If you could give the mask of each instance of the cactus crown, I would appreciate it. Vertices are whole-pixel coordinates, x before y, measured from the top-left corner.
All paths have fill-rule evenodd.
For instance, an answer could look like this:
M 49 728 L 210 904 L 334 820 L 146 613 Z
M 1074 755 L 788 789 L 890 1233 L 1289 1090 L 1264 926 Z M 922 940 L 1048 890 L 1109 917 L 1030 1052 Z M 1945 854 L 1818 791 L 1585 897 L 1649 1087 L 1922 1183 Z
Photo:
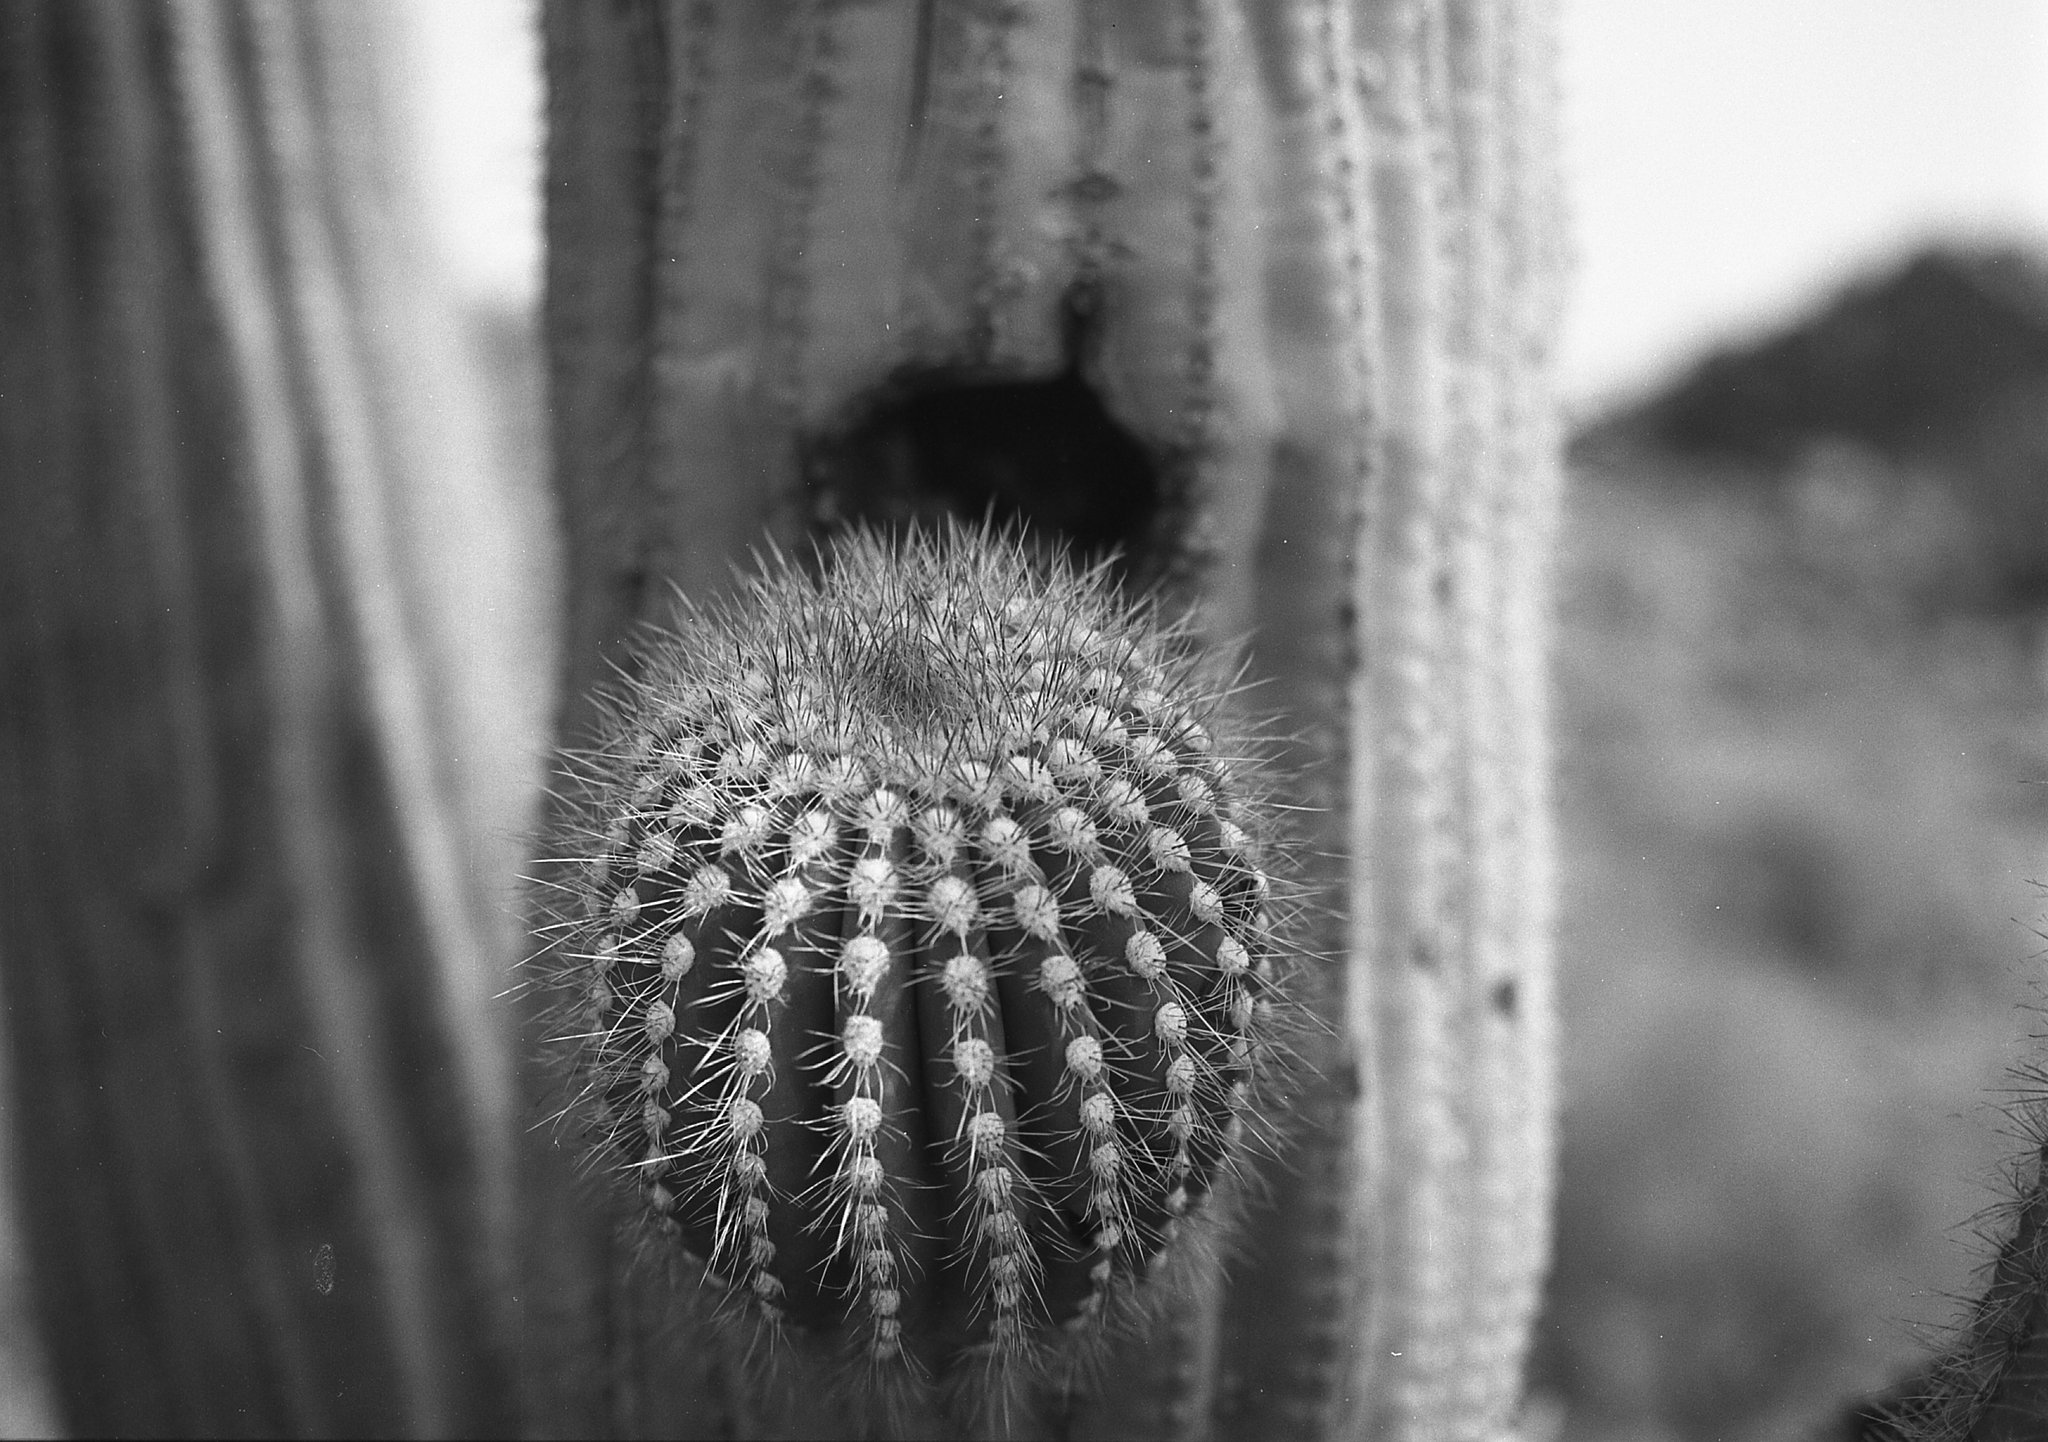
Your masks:
M 735 602 L 692 613 L 645 645 L 586 770 L 559 951 L 577 1076 L 600 1154 L 637 1186 L 648 1216 L 759 1318 L 841 1334 L 870 1371 L 929 1375 L 971 1352 L 1002 1368 L 1059 1355 L 1143 1283 L 1228 1165 L 1267 1052 L 1277 946 L 1255 768 L 1225 720 L 1228 690 L 1179 630 L 1119 598 L 1102 573 L 1030 557 L 1013 541 L 959 529 L 895 542 L 855 536 L 825 555 L 816 576 L 777 558 Z

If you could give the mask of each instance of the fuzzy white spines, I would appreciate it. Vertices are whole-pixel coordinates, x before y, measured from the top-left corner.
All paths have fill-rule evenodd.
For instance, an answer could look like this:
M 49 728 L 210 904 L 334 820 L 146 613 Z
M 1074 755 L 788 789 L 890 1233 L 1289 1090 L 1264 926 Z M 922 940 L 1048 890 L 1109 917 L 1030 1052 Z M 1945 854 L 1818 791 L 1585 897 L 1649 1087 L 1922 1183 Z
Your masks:
M 1260 1011 L 1277 945 L 1255 838 L 1262 830 L 1253 764 L 1211 740 L 1224 721 L 1222 689 L 1176 634 L 1119 602 L 1100 575 L 1029 561 L 1008 543 L 963 533 L 896 546 L 856 539 L 828 557 L 822 579 L 777 564 L 735 606 L 685 620 L 643 653 L 643 677 L 618 697 L 614 733 L 596 754 L 567 953 L 582 1037 L 575 1068 L 595 1098 L 603 1146 L 630 1163 L 650 1209 L 764 1318 L 844 1331 L 873 1364 L 924 1371 L 969 1348 L 1008 1365 L 1096 1324 L 1119 1289 L 1135 1288 L 1214 1184 L 1265 1049 Z

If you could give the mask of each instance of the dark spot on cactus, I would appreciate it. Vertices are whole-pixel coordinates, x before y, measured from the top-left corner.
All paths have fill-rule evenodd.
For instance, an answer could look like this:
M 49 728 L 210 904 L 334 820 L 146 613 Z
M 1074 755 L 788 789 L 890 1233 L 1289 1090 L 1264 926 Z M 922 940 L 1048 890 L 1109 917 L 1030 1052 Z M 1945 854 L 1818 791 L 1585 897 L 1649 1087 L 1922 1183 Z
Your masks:
M 812 450 L 807 471 L 821 518 L 830 526 L 861 524 L 892 529 L 948 517 L 968 522 L 1025 523 L 1038 537 L 1058 540 L 1082 558 L 1098 559 L 1117 549 L 1133 551 L 1147 543 L 1160 489 L 1156 466 L 1141 443 L 1109 415 L 1097 394 L 1075 373 L 1034 380 L 967 380 L 943 371 L 901 376 L 845 434 Z
M 634 616 L 642 614 L 641 607 L 645 604 L 647 591 L 652 578 L 649 569 L 644 565 L 634 565 L 620 569 L 615 583 L 619 592 L 620 611 L 621 615 Z
M 1122 192 L 1122 187 L 1112 175 L 1098 171 L 1090 171 L 1076 178 L 1067 188 L 1067 193 L 1076 201 L 1085 205 L 1103 205 L 1116 198 Z
M 948 521 L 1012 528 L 1085 564 L 1117 554 L 1120 573 L 1144 574 L 1158 546 L 1166 464 L 1115 418 L 1087 378 L 1103 305 L 1099 285 L 1077 284 L 1064 299 L 1062 313 L 1064 364 L 1055 376 L 1025 377 L 950 366 L 904 371 L 851 407 L 847 424 L 805 444 L 804 468 L 815 520 L 827 533 L 859 527 L 891 532 Z
M 1516 1013 L 1518 1005 L 1518 994 L 1516 982 L 1512 977 L 1499 981 L 1493 988 L 1490 999 L 1493 1009 L 1505 1017 L 1513 1017 Z

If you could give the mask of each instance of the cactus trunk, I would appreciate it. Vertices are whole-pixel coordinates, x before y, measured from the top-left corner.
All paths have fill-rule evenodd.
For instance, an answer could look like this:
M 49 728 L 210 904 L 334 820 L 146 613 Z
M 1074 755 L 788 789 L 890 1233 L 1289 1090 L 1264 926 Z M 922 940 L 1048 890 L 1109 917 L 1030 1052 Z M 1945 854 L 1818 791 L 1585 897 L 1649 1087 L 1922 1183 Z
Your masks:
M 48 1363 L 67 1425 L 88 1434 L 496 1432 L 510 1428 L 511 1038 L 487 1001 L 514 934 L 502 889 L 526 795 L 501 783 L 507 705 L 462 608 L 506 597 L 447 532 L 495 535 L 504 522 L 451 356 L 440 301 L 417 270 L 375 56 L 389 17 L 369 7 L 104 2 L 10 4 L 0 15 L 0 469 L 0 612 L 6 616 L 0 739 L 0 938 L 13 1069 L 14 1157 Z
M 1309 886 L 1329 898 L 1306 988 L 1323 1028 L 1303 1044 L 1315 1074 L 1294 1148 L 1248 1191 L 1232 1246 L 1176 1280 L 1182 1298 L 1109 1365 L 1118 1386 L 1052 1399 L 1038 1420 L 1074 1436 L 1497 1437 L 1510 1427 L 1547 1244 L 1553 1113 L 1545 679 L 1548 555 L 1557 472 L 1548 376 L 1559 258 L 1548 6 L 1451 0 L 1334 4 L 575 4 L 545 9 L 550 102 L 548 323 L 556 402 L 556 468 L 571 553 L 568 696 L 585 698 L 672 581 L 693 597 L 719 594 L 749 546 L 860 524 L 996 512 L 1080 551 L 1120 544 L 1128 577 L 1193 604 L 1211 635 L 1249 637 L 1263 706 L 1285 716 L 1305 794 Z M 772 1428 L 732 1366 L 654 1326 L 673 1306 L 615 1250 L 604 1210 L 570 1186 L 556 1148 L 541 1147 L 531 1174 L 562 1199 L 545 1209 L 547 1245 L 585 1289 L 535 1340 L 540 1360 L 591 1346 L 613 1357 L 609 1380 L 529 1371 L 552 1415 L 635 1430 Z M 588 735 L 588 701 L 571 700 L 564 736 Z

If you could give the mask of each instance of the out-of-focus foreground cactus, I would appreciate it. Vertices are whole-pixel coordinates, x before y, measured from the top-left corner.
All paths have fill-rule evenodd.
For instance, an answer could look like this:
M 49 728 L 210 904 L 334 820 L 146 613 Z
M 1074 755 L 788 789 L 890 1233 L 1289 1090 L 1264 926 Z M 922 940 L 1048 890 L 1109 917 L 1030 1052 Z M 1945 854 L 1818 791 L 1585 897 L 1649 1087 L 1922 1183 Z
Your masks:
M 548 298 L 556 495 L 568 542 L 560 740 L 590 740 L 598 688 L 677 588 L 707 598 L 762 541 L 994 513 L 1047 547 L 1120 554 L 1122 584 L 1157 588 L 1212 638 L 1248 638 L 1258 708 L 1287 729 L 1299 878 L 1321 908 L 1303 940 L 1306 1086 L 1280 1153 L 1235 1187 L 1232 1236 L 1166 1278 L 1170 1293 L 1084 1384 L 1021 1399 L 1005 1420 L 1020 1436 L 1488 1439 L 1510 1435 L 1546 1249 L 1553 1127 L 1545 651 L 1556 436 L 1547 376 L 1560 262 L 1549 5 L 1534 0 L 961 4 L 559 0 L 546 6 Z M 373 5 L 55 0 L 9 7 L 0 58 L 5 726 L 0 732 L 0 937 L 15 1082 L 17 1168 L 50 1367 L 70 1425 L 89 1431 L 502 1432 L 811 1436 L 848 1425 L 803 1334 L 777 1342 L 772 1366 L 621 1233 L 616 1189 L 575 1174 L 591 1143 L 543 1119 L 560 1083 L 531 1066 L 523 1115 L 508 1084 L 549 1026 L 538 1004 L 517 1024 L 492 993 L 520 950 L 506 899 L 533 756 L 514 666 L 524 588 L 491 540 L 511 523 L 439 299 L 412 263 L 404 190 L 390 183 L 386 16 Z M 894 1414 L 903 1433 L 957 1431 L 943 1379 Z
M 404 154 L 385 57 L 392 18 L 372 5 L 32 0 L 0 7 L 0 906 L 12 1072 L 13 1172 L 51 1380 L 65 1425 L 88 1435 L 490 1433 L 514 1428 L 514 1044 L 493 997 L 521 943 L 510 899 L 531 809 L 533 687 L 521 680 L 505 623 L 530 627 L 531 581 L 512 574 L 514 499 L 495 488 L 493 447 L 392 154 Z

